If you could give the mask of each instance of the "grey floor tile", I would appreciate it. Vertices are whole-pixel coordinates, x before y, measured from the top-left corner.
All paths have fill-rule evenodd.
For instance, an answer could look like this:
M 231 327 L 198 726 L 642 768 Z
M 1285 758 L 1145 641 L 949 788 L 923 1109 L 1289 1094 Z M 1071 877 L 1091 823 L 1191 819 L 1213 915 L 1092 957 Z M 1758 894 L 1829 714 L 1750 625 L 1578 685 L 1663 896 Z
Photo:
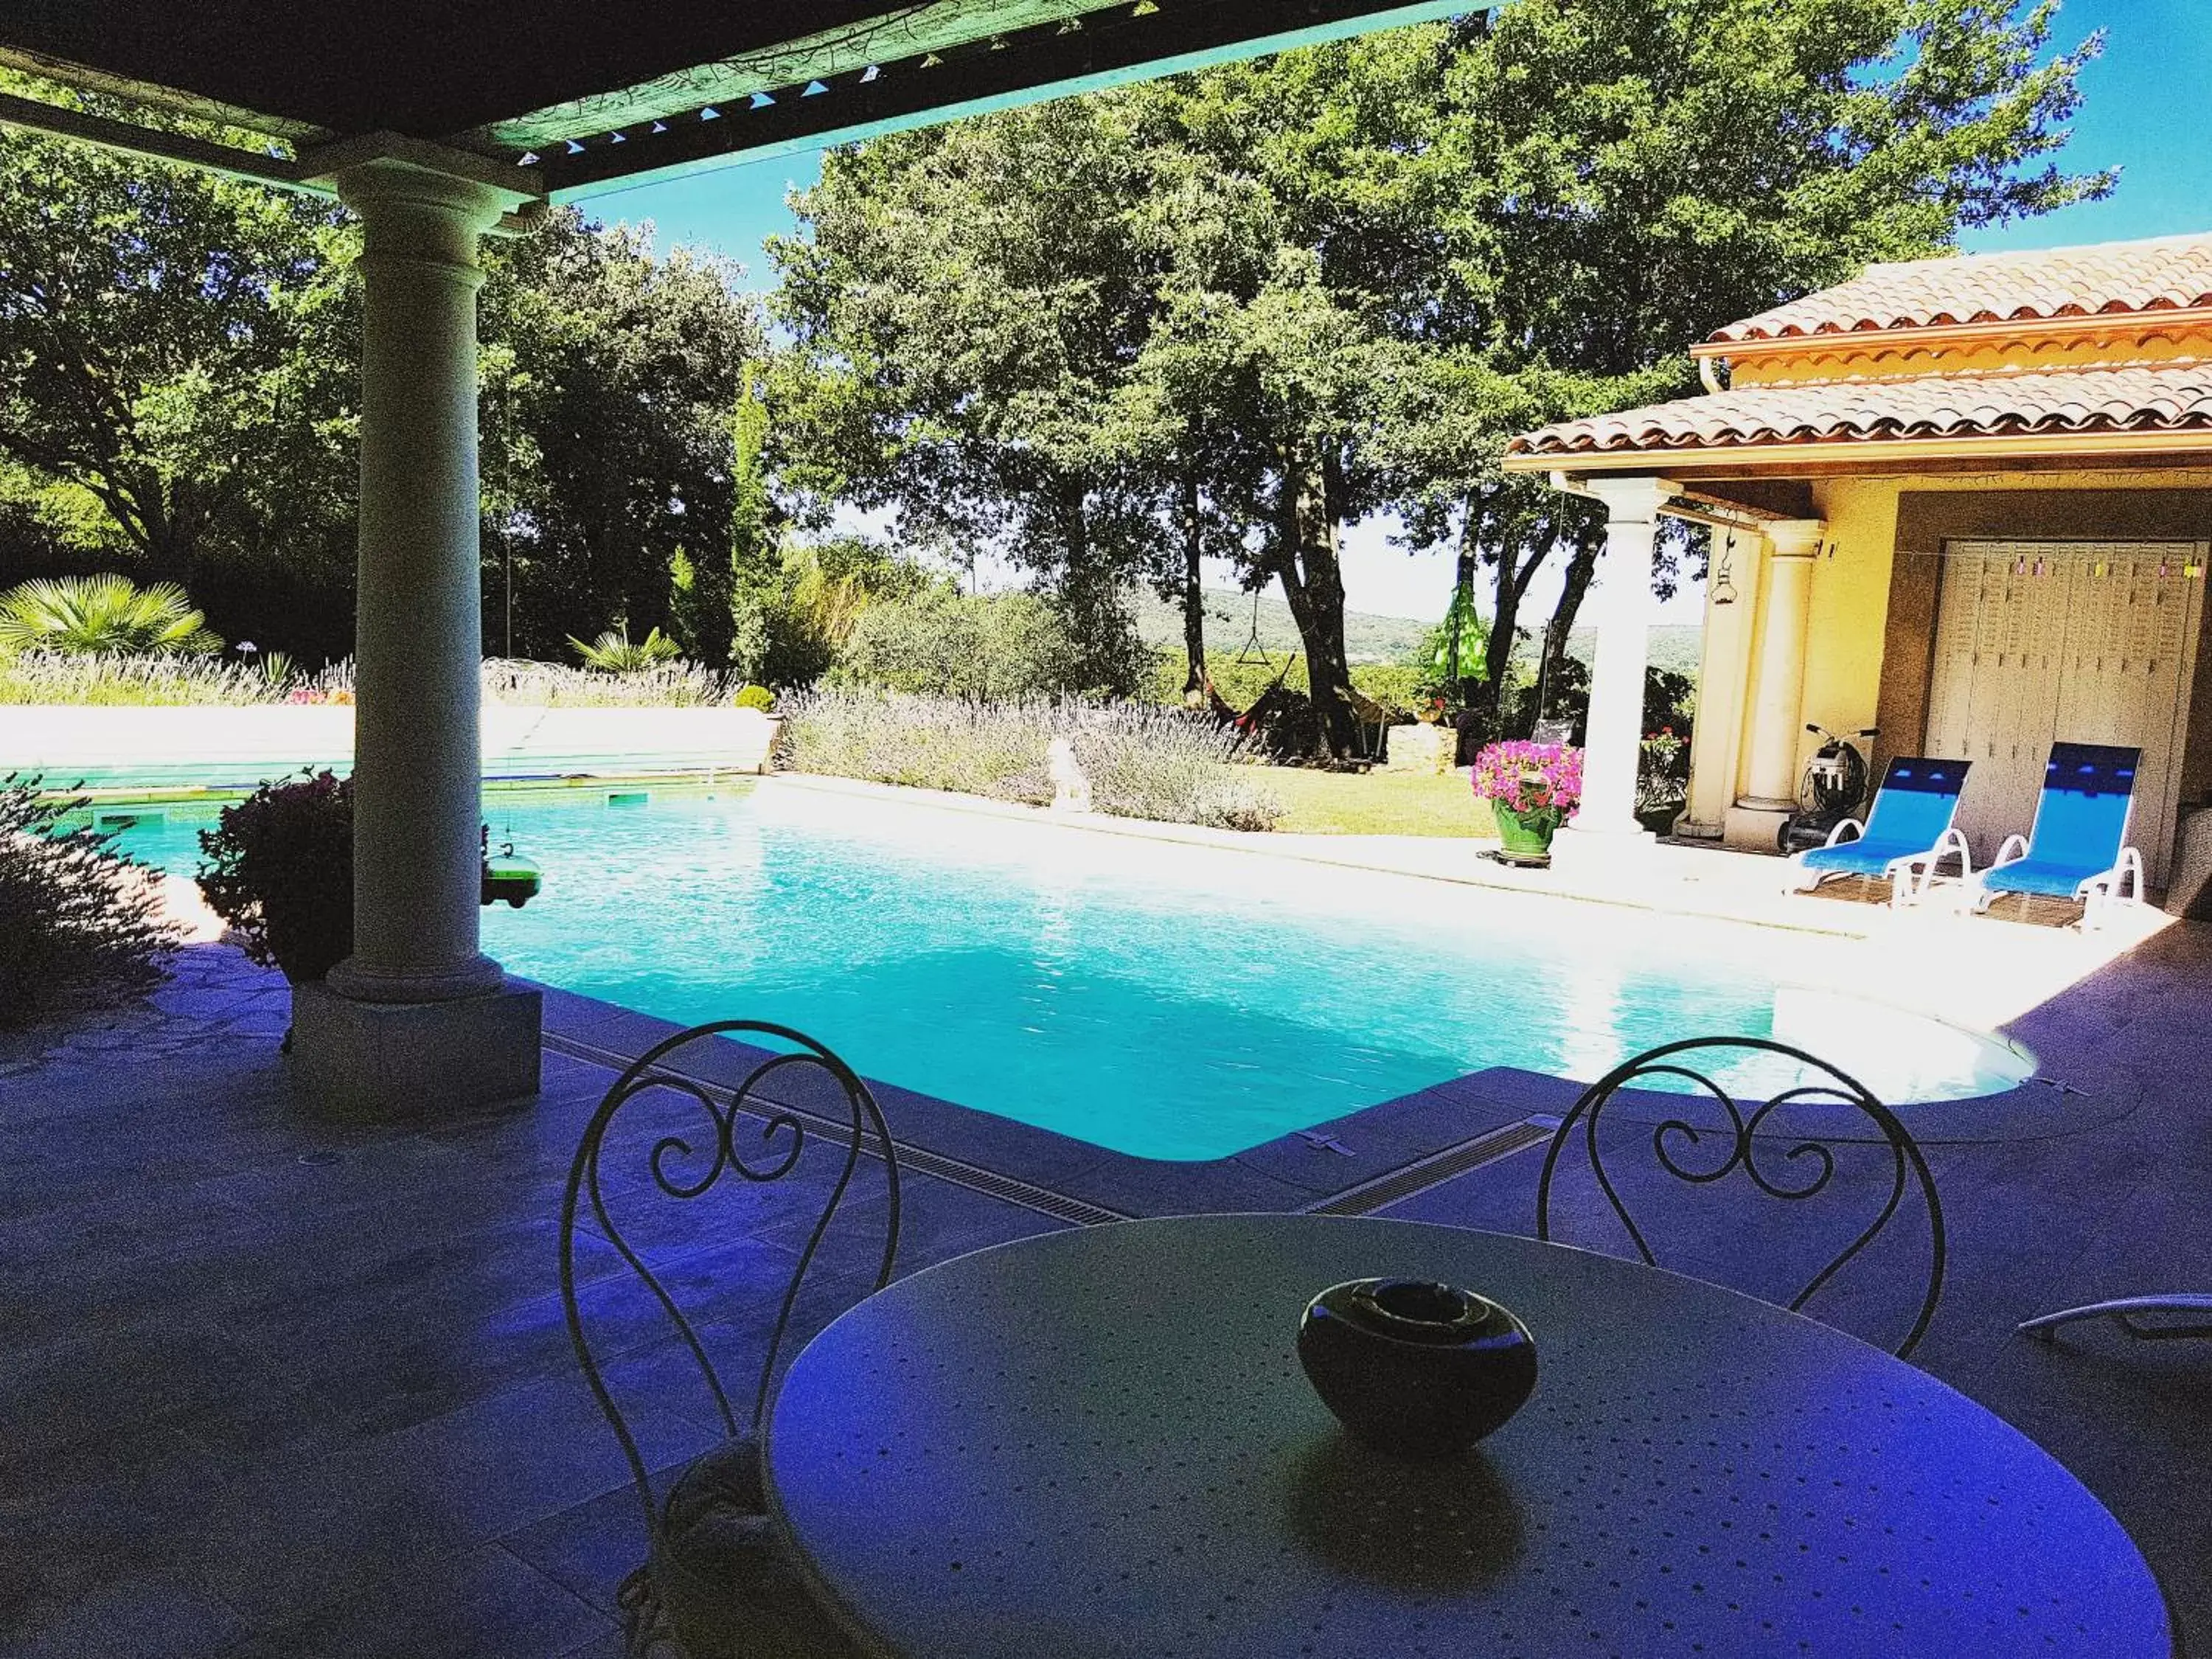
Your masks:
M 606 1596 L 642 1548 L 625 1464 L 572 1359 L 556 1289 L 554 1218 L 575 1140 L 611 1073 L 554 1054 L 537 1104 L 401 1130 L 319 1124 L 301 1115 L 271 1040 L 288 995 L 274 978 L 218 949 L 186 952 L 157 1006 L 0 1042 L 0 1653 L 374 1659 L 386 1654 L 611 1657 Z M 1950 1285 L 1918 1362 L 2045 1444 L 2115 1511 L 2166 1580 L 2191 1647 L 2212 1646 L 2212 1344 L 2136 1345 L 2101 1327 L 2047 1346 L 2012 1337 L 2016 1319 L 2062 1303 L 2148 1288 L 2212 1288 L 2212 1114 L 2203 1083 L 2212 1043 L 2212 927 L 2178 928 L 2017 1024 L 2046 1073 L 2085 1091 L 2042 1138 L 1931 1146 L 1951 1233 Z M 788 1273 L 837 1160 L 820 1136 L 789 1181 L 734 1194 L 728 1206 L 664 1202 L 650 1184 L 651 1115 L 606 1170 L 609 1206 L 697 1318 L 744 1413 Z M 1302 1206 L 1336 1179 L 1335 1155 L 1299 1141 L 1212 1166 L 1145 1164 L 887 1090 L 930 1142 L 976 1158 L 1135 1213 Z M 611 1386 L 634 1406 L 654 1463 L 676 1462 L 714 1442 L 720 1419 L 659 1310 L 592 1226 L 579 1249 L 584 1305 Z M 1336 1127 L 1367 1168 L 1572 1097 L 1558 1081 L 1479 1073 Z M 1695 1196 L 1668 1212 L 1692 1270 L 1753 1289 L 1789 1277 L 1819 1246 L 1784 1205 L 1767 1217 Z M 920 1175 L 908 1183 L 902 1271 L 1044 1229 L 1048 1217 Z M 783 1359 L 866 1292 L 883 1210 L 879 1167 L 867 1165 L 796 1316 Z M 1529 1231 L 1540 1152 L 1514 1156 L 1390 1206 L 1391 1217 Z M 552 999 L 556 1022 L 622 1042 L 667 1028 L 580 999 Z M 1870 1285 L 1841 1286 L 1821 1316 L 1876 1339 L 1884 1263 Z M 1606 1221 L 1587 1198 L 1561 1200 L 1561 1233 Z

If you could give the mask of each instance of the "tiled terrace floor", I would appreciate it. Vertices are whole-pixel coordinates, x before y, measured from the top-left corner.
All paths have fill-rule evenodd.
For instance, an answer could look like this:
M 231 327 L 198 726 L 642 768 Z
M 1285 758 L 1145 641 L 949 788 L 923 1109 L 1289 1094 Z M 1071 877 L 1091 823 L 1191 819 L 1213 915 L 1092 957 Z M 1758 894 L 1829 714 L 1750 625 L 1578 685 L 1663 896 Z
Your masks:
M 575 1139 L 609 1073 L 554 1051 L 536 1104 L 406 1132 L 320 1126 L 295 1111 L 275 1045 L 286 1019 L 283 988 L 212 945 L 194 949 L 151 1006 L 21 1034 L 0 1044 L 0 1654 L 276 1659 L 614 1655 L 611 1589 L 637 1557 L 637 1522 L 618 1455 L 570 1362 L 553 1279 L 558 1192 Z M 2212 1288 L 2212 1117 L 2202 1084 L 2212 1051 L 2212 928 L 2175 927 L 2014 1027 L 2095 1121 L 2080 1133 L 1931 1147 L 1952 1229 L 1953 1279 L 1920 1363 L 2015 1423 L 2064 1461 L 2116 1511 L 2165 1579 L 2193 1651 L 2212 1645 L 2212 1343 L 2136 1346 L 2098 1330 L 2051 1349 L 2010 1337 L 2014 1320 L 2066 1302 L 2144 1288 Z M 716 1277 L 720 1336 L 741 1352 L 766 1328 L 769 1288 L 792 1264 L 799 1224 L 787 1189 L 687 1256 L 684 1278 Z M 702 1401 L 678 1385 L 670 1344 L 611 1313 L 617 1377 L 648 1401 L 642 1433 L 654 1462 L 679 1461 L 714 1432 Z M 911 1176 L 905 1269 L 1059 1223 L 960 1186 Z M 1534 1158 L 1516 1155 L 1383 1212 L 1528 1231 Z M 809 1326 L 854 1295 L 859 1251 L 838 1251 Z M 1303 1194 L 1248 1172 L 1219 1191 L 1237 1207 Z M 612 1263 L 600 1249 L 583 1267 L 596 1285 Z

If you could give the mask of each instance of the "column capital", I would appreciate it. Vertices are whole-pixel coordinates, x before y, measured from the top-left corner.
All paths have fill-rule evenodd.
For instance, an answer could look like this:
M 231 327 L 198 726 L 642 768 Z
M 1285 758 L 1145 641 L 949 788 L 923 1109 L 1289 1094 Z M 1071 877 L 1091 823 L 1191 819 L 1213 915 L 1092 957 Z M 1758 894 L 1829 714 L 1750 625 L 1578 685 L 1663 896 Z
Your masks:
M 365 256 L 415 258 L 459 268 L 475 269 L 480 236 L 508 223 L 522 223 L 516 210 L 543 205 L 543 198 L 526 173 L 505 163 L 392 135 L 381 134 L 341 141 L 313 152 L 302 161 L 313 177 L 333 184 L 341 200 L 363 220 Z
M 1771 544 L 1773 556 L 1784 559 L 1810 558 L 1817 554 L 1826 539 L 1828 526 L 1823 519 L 1779 520 L 1767 523 L 1762 528 Z
M 500 215 L 544 199 L 544 183 L 526 169 L 492 157 L 386 131 L 346 137 L 308 150 L 299 157 L 299 167 L 306 179 L 335 182 L 343 191 L 349 174 L 395 179 L 405 173 L 476 185 L 497 198 Z
M 1662 506 L 1679 494 L 1679 487 L 1668 480 L 1648 477 L 1586 478 L 1579 485 L 1580 491 L 1603 502 L 1612 522 L 1650 522 L 1656 520 Z

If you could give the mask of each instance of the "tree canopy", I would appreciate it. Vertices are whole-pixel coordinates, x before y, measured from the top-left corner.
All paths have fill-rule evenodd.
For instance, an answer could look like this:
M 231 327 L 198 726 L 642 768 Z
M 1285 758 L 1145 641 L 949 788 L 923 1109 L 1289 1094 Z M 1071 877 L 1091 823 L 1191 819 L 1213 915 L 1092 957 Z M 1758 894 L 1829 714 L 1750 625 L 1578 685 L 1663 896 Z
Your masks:
M 100 567 L 185 586 L 222 633 L 312 658 L 344 655 L 352 635 L 359 342 L 356 227 L 335 205 L 11 130 L 0 135 L 0 580 Z M 655 258 L 642 234 L 593 228 L 570 210 L 526 238 L 488 243 L 480 323 L 488 647 L 506 648 L 506 575 L 513 562 L 515 650 L 554 657 L 568 635 L 629 623 L 640 632 L 672 623 L 674 568 L 683 557 L 728 585 L 732 493 L 730 422 L 744 364 L 763 350 L 757 312 L 722 264 L 682 253 Z M 727 619 L 697 643 L 710 659 L 727 656 Z
M 647 231 L 594 227 L 574 210 L 559 210 L 532 236 L 489 246 L 479 316 L 488 639 L 504 650 L 505 562 L 511 559 L 516 601 L 514 650 L 521 655 L 556 655 L 569 635 L 592 635 L 612 621 L 641 636 L 653 628 L 674 629 L 696 654 L 719 665 L 727 660 L 731 641 L 732 523 L 738 496 L 732 431 L 747 367 L 763 349 L 756 309 L 738 294 L 730 268 L 680 250 L 656 258 Z M 713 611 L 688 602 L 694 590 L 716 596 Z
M 1370 514 L 1395 514 L 1411 545 L 1458 544 L 1465 574 L 1493 573 L 1488 681 L 1498 684 L 1534 571 L 1559 547 L 1569 561 L 1548 648 L 1560 650 L 1602 545 L 1595 511 L 1498 468 L 1512 432 L 1688 390 L 1685 348 L 1720 325 L 1886 259 L 1941 252 L 1965 229 L 2057 208 L 2106 187 L 2052 164 L 2091 44 L 2043 62 L 2057 6 L 1990 0 L 1514 0 L 1491 21 L 1408 28 L 837 151 L 799 208 L 812 234 L 779 245 L 780 308 L 797 342 L 781 366 L 782 477 L 796 496 L 889 510 L 915 538 L 997 546 L 1079 595 L 1144 575 L 1178 586 L 1193 550 L 1232 558 L 1251 586 L 1278 580 L 1299 623 L 1329 747 L 1348 744 L 1352 712 L 1342 640 L 1341 533 Z
M 351 586 L 357 299 L 345 271 L 357 234 L 335 207 L 185 169 L 153 167 L 67 142 L 10 131 L 0 135 L 0 456 L 11 462 L 0 483 L 15 500 L 17 534 L 70 549 L 76 563 L 121 563 L 135 576 L 181 583 L 222 619 L 248 588 L 264 586 L 311 610 L 319 585 Z M 19 573 L 35 574 L 19 544 Z

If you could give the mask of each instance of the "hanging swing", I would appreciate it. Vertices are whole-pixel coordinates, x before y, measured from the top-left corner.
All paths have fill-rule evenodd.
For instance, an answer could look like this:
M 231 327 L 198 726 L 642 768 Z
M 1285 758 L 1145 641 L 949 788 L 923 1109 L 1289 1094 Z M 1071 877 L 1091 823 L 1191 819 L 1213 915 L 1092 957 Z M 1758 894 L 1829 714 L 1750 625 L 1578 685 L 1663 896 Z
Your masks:
M 1298 655 L 1292 650 L 1278 667 L 1261 641 L 1259 624 L 1261 594 L 1255 589 L 1249 636 L 1234 660 L 1237 665 L 1274 669 L 1273 678 L 1255 700 L 1242 712 L 1221 696 L 1207 672 L 1203 687 L 1211 709 L 1217 720 L 1247 737 L 1255 736 L 1264 726 Z
M 1248 639 L 1234 660 L 1238 666 L 1256 665 L 1265 668 L 1273 666 L 1273 659 L 1264 647 L 1260 630 L 1261 592 L 1255 588 L 1253 592 L 1251 624 Z

